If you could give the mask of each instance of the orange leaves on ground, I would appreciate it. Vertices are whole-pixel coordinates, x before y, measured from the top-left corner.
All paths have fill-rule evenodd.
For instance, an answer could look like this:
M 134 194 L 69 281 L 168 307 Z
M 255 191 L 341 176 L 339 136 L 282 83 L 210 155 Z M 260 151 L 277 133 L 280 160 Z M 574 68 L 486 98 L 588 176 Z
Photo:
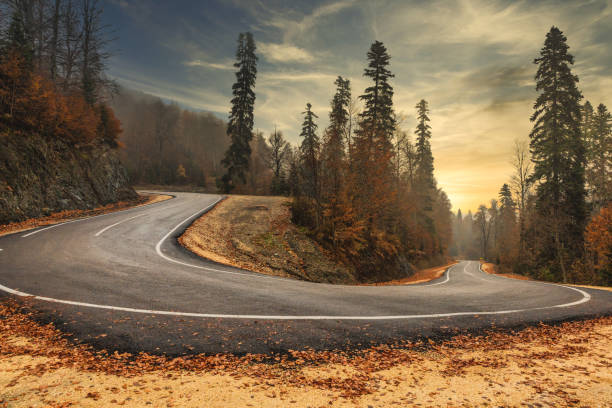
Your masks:
M 553 372 L 561 374 L 556 380 L 560 386 L 566 378 L 565 374 L 577 369 L 563 363 L 575 356 L 587 357 L 594 351 L 589 346 L 599 344 L 600 351 L 602 338 L 612 321 L 611 316 L 588 321 L 563 323 L 557 326 L 540 325 L 515 332 L 490 331 L 481 336 L 459 335 L 445 342 L 425 341 L 378 345 L 363 349 L 326 351 L 290 350 L 283 354 L 237 356 L 229 354 L 205 355 L 201 354 L 176 357 L 97 351 L 86 345 L 72 343 L 51 325 L 38 325 L 28 309 L 17 303 L 9 301 L 0 304 L 0 357 L 35 355 L 49 358 L 48 362 L 27 368 L 28 375 L 39 375 L 66 367 L 88 372 L 104 373 L 134 379 L 133 386 L 139 386 L 143 374 L 156 373 L 169 378 L 190 373 L 230 376 L 235 380 L 243 379 L 251 390 L 275 391 L 274 398 L 283 393 L 281 385 L 302 389 L 306 387 L 333 392 L 336 396 L 354 400 L 373 393 L 381 396 L 380 391 L 388 386 L 395 390 L 410 375 L 419 386 L 416 376 L 421 377 L 434 369 L 442 386 L 461 380 L 466 373 L 489 375 L 503 371 L 517 378 L 518 373 L 528 368 L 545 369 L 547 362 L 555 362 Z M 595 366 L 605 370 L 611 368 L 608 355 L 600 354 Z M 95 400 L 99 397 L 93 389 L 85 397 Z M 519 376 L 522 381 L 529 379 L 529 374 Z

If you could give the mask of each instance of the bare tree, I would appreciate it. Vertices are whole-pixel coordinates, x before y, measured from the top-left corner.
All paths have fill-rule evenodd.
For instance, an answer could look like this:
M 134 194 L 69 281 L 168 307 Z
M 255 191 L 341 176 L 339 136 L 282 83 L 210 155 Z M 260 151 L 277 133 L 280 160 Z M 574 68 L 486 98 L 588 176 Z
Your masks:
M 62 87 L 64 92 L 70 91 L 76 84 L 77 80 L 75 77 L 78 73 L 77 66 L 82 54 L 81 43 L 83 33 L 78 13 L 73 0 L 65 0 L 61 10 L 61 18 L 59 40 L 59 47 L 57 55 L 58 63 L 58 70 L 61 76 Z
M 86 101 L 91 105 L 99 101 L 104 90 L 109 90 L 114 91 L 116 87 L 113 81 L 109 80 L 103 75 L 106 67 L 106 61 L 111 55 L 107 48 L 112 39 L 108 38 L 107 33 L 109 27 L 102 24 L 102 9 L 97 0 L 82 0 L 81 7 L 82 31 L 80 71 L 82 90 Z
M 514 146 L 512 163 L 514 170 L 511 180 L 511 185 L 517 201 L 519 212 L 519 232 L 520 236 L 519 247 L 520 254 L 519 259 L 522 259 L 525 247 L 525 222 L 527 201 L 531 192 L 533 183 L 530 179 L 530 175 L 532 170 L 532 164 L 529 151 L 528 142 L 525 140 L 520 140 L 516 139 Z
M 481 255 L 486 261 L 487 257 L 487 250 L 489 245 L 489 241 L 490 231 L 491 225 L 489 221 L 490 216 L 487 209 L 485 205 L 480 205 L 474 217 L 474 222 L 479 232 L 479 238 L 481 245 Z
M 347 108 L 348 112 L 348 122 L 345 128 L 345 132 L 344 136 L 345 140 L 345 144 L 347 151 L 347 158 L 350 164 L 352 162 L 353 146 L 354 148 L 353 141 L 354 131 L 359 119 L 359 115 L 361 111 L 358 98 L 352 98 Z
M 269 136 L 268 141 L 270 145 L 271 149 L 270 160 L 270 167 L 273 171 L 275 177 L 280 178 L 282 170 L 284 158 L 287 151 L 285 148 L 288 142 L 284 138 L 282 132 L 278 131 L 275 126 L 274 132 Z
M 61 0 L 55 0 L 53 7 L 51 11 L 51 16 L 50 20 L 51 32 L 49 43 L 49 70 L 52 82 L 55 82 L 57 74 L 57 57 L 59 37 L 60 21 L 61 10 L 62 2 Z

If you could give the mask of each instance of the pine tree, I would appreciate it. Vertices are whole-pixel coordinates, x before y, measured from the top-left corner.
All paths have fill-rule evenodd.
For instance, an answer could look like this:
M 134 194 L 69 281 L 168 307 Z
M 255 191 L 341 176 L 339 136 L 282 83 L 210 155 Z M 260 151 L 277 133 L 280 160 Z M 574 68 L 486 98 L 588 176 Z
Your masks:
M 373 149 L 383 149 L 390 150 L 391 139 L 395 130 L 396 125 L 392 99 L 393 97 L 393 89 L 389 83 L 389 79 L 395 77 L 388 69 L 390 58 L 385 47 L 382 42 L 375 41 L 368 52 L 367 57 L 369 61 L 368 67 L 364 71 L 364 76 L 369 78 L 374 82 L 372 86 L 366 88 L 365 93 L 359 97 L 365 103 L 364 110 L 360 116 L 360 138 L 365 140 L 367 151 L 371 154 Z
M 421 100 L 416 106 L 418 124 L 415 133 L 417 137 L 416 144 L 416 153 L 415 186 L 414 191 L 417 202 L 417 219 L 422 228 L 432 237 L 436 235 L 434 218 L 432 213 L 437 195 L 436 183 L 433 172 L 434 171 L 433 158 L 430 141 L 431 133 L 428 104 L 425 100 Z M 425 235 L 423 239 L 429 239 Z
M 350 90 L 350 82 L 339 76 L 334 83 L 336 86 L 336 92 L 331 102 L 330 123 L 325 133 L 321 156 L 322 178 L 322 191 L 326 201 L 337 200 L 343 183 L 345 158 L 344 138 L 343 136 L 348 123 L 348 107 L 351 99 Z
M 364 75 L 372 80 L 373 84 L 359 98 L 365 102 L 364 110 L 360 116 L 359 128 L 354 140 L 354 159 L 352 175 L 352 184 L 356 199 L 355 207 L 366 221 L 366 233 L 369 240 L 375 227 L 386 230 L 395 223 L 389 218 L 390 213 L 389 206 L 394 200 L 395 193 L 393 184 L 392 151 L 392 139 L 396 126 L 392 99 L 393 95 L 393 89 L 388 81 L 395 76 L 388 69 L 390 58 L 382 42 L 375 41 L 366 55 L 369 61 L 368 66 L 364 71 Z
M 345 176 L 347 169 L 344 140 L 348 125 L 349 117 L 348 111 L 351 101 L 350 82 L 340 76 L 335 80 L 336 92 L 331 102 L 330 123 L 325 132 L 321 152 L 321 192 L 323 208 L 323 234 L 328 237 L 334 247 L 337 248 L 338 242 L 338 237 L 345 225 L 340 225 L 345 221 L 344 217 L 347 207 Z
M 508 184 L 504 183 L 501 188 L 499 193 L 500 201 L 500 207 L 501 211 L 510 210 L 514 212 L 516 206 L 514 202 L 510 188 Z
M 581 108 L 579 103 L 582 96 L 577 87 L 578 77 L 572 74 L 570 66 L 575 60 L 569 53 L 565 35 L 556 27 L 551 27 L 539 56 L 533 62 L 539 66 L 536 77 L 538 95 L 531 120 L 535 124 L 530 134 L 530 144 L 534 166 L 533 180 L 540 181 L 537 190 L 537 208 L 547 221 L 547 235 L 541 255 L 543 259 L 552 254 L 548 259 L 560 268 L 563 281 L 567 281 L 567 262 L 579 256 L 583 247 L 583 233 L 586 221 L 585 186 L 584 178 L 585 164 L 585 149 L 581 133 Z
M 222 177 L 219 187 L 225 193 L 231 192 L 239 182 L 246 183 L 246 173 L 249 168 L 249 160 L 251 153 L 250 143 L 253 137 L 252 133 L 254 121 L 253 111 L 255 100 L 255 94 L 254 90 L 257 71 L 256 67 L 257 59 L 255 53 L 256 47 L 252 34 L 248 32 L 239 35 L 236 57 L 237 61 L 233 66 L 237 68 L 236 81 L 232 87 L 233 97 L 231 101 L 232 106 L 226 132 L 232 141 L 221 163 L 227 168 L 226 174 Z
M 308 102 L 306 106 L 306 111 L 302 112 L 304 119 L 300 136 L 303 138 L 300 149 L 302 163 L 304 184 L 303 189 L 304 194 L 319 204 L 319 193 L 320 189 L 319 182 L 319 159 L 320 141 L 316 131 L 318 127 L 314 120 L 319 117 L 312 111 L 312 105 Z
M 22 11 L 18 6 L 13 11 L 7 32 L 7 37 L 3 45 L 3 53 L 16 52 L 24 61 L 28 69 L 32 69 L 32 65 L 34 52 L 34 47 L 33 40 L 26 26 L 26 22 Z
M 518 256 L 519 244 L 519 234 L 516 216 L 516 204 L 512 197 L 512 193 L 508 184 L 503 184 L 499 193 L 499 204 L 497 227 L 496 250 L 499 262 L 504 267 L 513 264 Z
M 601 104 L 597 107 L 597 111 L 592 117 L 587 140 L 588 148 L 588 159 L 589 165 L 587 171 L 587 178 L 594 211 L 598 211 L 612 201 L 612 176 L 611 172 L 612 166 L 612 116 L 605 105 Z
M 423 190 L 429 190 L 435 187 L 433 158 L 430 141 L 431 137 L 431 128 L 429 124 L 429 112 L 428 103 L 423 99 L 416 105 L 417 111 L 417 116 L 418 124 L 415 133 L 417 135 L 416 146 L 416 175 L 418 187 Z

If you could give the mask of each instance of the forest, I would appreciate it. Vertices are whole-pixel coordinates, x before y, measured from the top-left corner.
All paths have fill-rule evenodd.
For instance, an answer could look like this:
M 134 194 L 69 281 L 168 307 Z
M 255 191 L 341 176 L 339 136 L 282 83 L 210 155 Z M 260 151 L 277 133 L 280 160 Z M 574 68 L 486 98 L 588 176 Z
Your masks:
M 121 126 L 107 102 L 115 84 L 104 75 L 108 57 L 106 28 L 101 21 L 102 10 L 97 1 L 89 0 L 78 2 L 69 0 L 61 1 L 6 0 L 1 3 L 0 72 L 0 125 L 17 133 L 36 133 L 50 140 L 60 140 L 73 145 L 103 143 L 117 148 Z
M 351 80 L 338 75 L 330 101 L 328 128 L 320 130 L 317 123 L 319 117 L 305 101 L 300 145 L 292 148 L 277 129 L 269 135 L 266 155 L 262 155 L 259 145 L 263 139 L 260 134 L 253 134 L 255 92 L 254 88 L 257 72 L 256 46 L 251 33 L 241 33 L 238 40 L 236 81 L 233 87 L 232 109 L 227 129 L 231 142 L 222 161 L 226 171 L 217 184 L 222 192 L 252 193 L 249 180 L 254 157 L 266 157 L 272 172 L 270 194 L 290 194 L 293 222 L 306 228 L 319 243 L 330 250 L 341 262 L 353 266 L 363 280 L 377 280 L 409 275 L 415 266 L 446 262 L 451 238 L 451 205 L 444 191 L 437 186 L 430 140 L 432 136 L 428 101 L 422 99 L 416 103 L 417 122 L 414 143 L 408 132 L 401 128 L 402 118 L 394 111 L 392 79 L 394 75 L 389 69 L 391 57 L 383 43 L 376 40 L 367 52 L 367 63 L 363 75 L 372 82 L 357 98 L 352 95 Z
M 403 277 L 417 268 L 446 262 L 450 257 L 479 258 L 496 263 L 501 270 L 552 281 L 612 284 L 611 115 L 606 106 L 583 101 L 566 36 L 554 26 L 547 35 L 539 56 L 534 60 L 537 97 L 531 118 L 534 126 L 528 138 L 516 140 L 512 155 L 513 173 L 501 184 L 499 195 L 473 212 L 452 214 L 450 201 L 435 179 L 430 106 L 425 95 L 415 103 L 416 127 L 407 130 L 403 114 L 395 112 L 391 56 L 383 43 L 375 40 L 365 54 L 363 75 L 370 83 L 364 90 L 354 90 L 350 79 L 339 74 L 330 87 L 328 112 L 316 112 L 305 99 L 299 146 L 291 146 L 281 129 L 254 130 L 257 69 L 257 45 L 251 32 L 239 33 L 229 116 L 227 123 L 210 113 L 189 111 L 173 103 L 121 87 L 106 76 L 106 64 L 111 56 L 109 28 L 102 23 L 102 6 L 97 0 L 3 0 L 0 4 L 0 127 L 14 135 L 34 134 L 73 146 L 105 145 L 118 151 L 132 184 L 144 186 L 187 186 L 210 192 L 290 196 L 292 219 L 338 259 L 361 273 L 363 281 Z M 329 116 L 329 125 L 321 130 L 318 125 L 320 114 Z
M 537 70 L 535 77 L 538 95 L 531 118 L 534 126 L 528 138 L 516 140 L 512 156 L 513 172 L 507 182 L 502 184 L 497 198 L 492 199 L 488 205 L 481 204 L 475 213 L 469 212 L 465 217 L 459 209 L 453 220 L 454 242 L 450 252 L 457 257 L 480 258 L 496 263 L 501 270 L 549 281 L 612 285 L 612 116 L 605 104 L 598 104 L 596 109 L 589 100 L 582 102 L 583 96 L 578 87 L 578 78 L 570 69 L 574 63 L 565 35 L 555 26 L 548 33 L 539 57 L 534 60 Z

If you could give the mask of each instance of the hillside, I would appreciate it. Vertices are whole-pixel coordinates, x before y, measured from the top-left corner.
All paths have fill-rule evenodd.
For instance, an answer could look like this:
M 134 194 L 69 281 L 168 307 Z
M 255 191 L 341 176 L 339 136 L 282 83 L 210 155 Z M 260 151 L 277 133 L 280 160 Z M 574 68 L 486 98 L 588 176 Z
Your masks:
M 287 197 L 230 196 L 208 213 L 194 222 L 178 240 L 181 244 L 197 254 L 213 261 L 271 275 L 292 277 L 306 281 L 337 283 L 357 283 L 356 278 L 350 268 L 339 264 L 301 229 L 291 223 Z
M 270 275 L 289 277 L 314 282 L 344 284 L 354 284 L 392 281 L 396 284 L 414 283 L 418 281 L 434 279 L 442 274 L 446 267 L 431 268 L 415 273 L 414 266 L 406 262 L 402 268 L 389 268 L 381 271 L 372 279 L 365 279 L 356 272 L 357 266 L 346 262 L 319 244 L 312 236 L 311 232 L 304 227 L 296 226 L 291 220 L 289 199 L 284 197 L 232 195 L 194 222 L 179 239 L 180 244 L 198 255 L 216 262 Z
M 34 134 L 14 133 L 7 129 L 0 131 L 0 224 L 46 215 L 58 211 L 76 209 L 90 209 L 118 201 L 134 199 L 138 196 L 128 183 L 127 173 L 119 161 L 117 151 L 103 142 L 84 145 L 72 145 L 59 140 L 50 140 Z

